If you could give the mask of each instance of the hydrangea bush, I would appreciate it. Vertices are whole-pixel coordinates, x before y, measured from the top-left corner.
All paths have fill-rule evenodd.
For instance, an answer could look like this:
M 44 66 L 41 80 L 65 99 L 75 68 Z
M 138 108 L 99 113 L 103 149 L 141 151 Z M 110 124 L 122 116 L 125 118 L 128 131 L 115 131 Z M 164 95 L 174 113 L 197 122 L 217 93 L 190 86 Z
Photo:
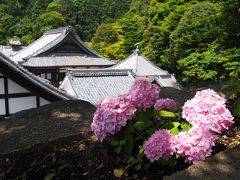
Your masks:
M 178 158 L 185 158 L 185 162 L 192 163 L 196 163 L 210 156 L 212 152 L 212 148 L 215 144 L 216 134 L 221 133 L 233 124 L 233 118 L 230 112 L 226 107 L 225 103 L 225 99 L 220 96 L 214 91 L 210 89 L 204 90 L 197 92 L 195 96 L 184 104 L 182 113 L 173 112 L 176 102 L 170 98 L 163 99 L 159 99 L 160 88 L 156 85 L 144 80 L 137 80 L 132 87 L 128 94 L 112 97 L 108 97 L 100 101 L 97 105 L 97 110 L 94 116 L 91 127 L 97 137 L 100 141 L 109 140 L 114 147 L 116 152 L 140 157 L 144 154 L 147 159 L 152 163 L 155 161 L 163 161 L 176 163 Z
M 176 153 L 184 157 L 187 157 L 185 161 L 191 163 L 195 163 L 201 160 L 204 160 L 205 158 L 210 156 L 212 152 L 212 148 L 215 144 L 216 135 L 214 134 L 210 131 L 201 127 L 197 127 L 193 126 L 189 131 L 185 132 L 180 132 L 178 135 L 174 136 L 172 147 Z
M 94 115 L 93 120 L 91 127 L 97 137 L 100 141 L 102 141 L 110 136 L 114 135 L 117 132 L 123 127 L 126 125 L 127 121 L 132 119 L 136 110 L 136 109 L 131 100 L 129 96 L 126 96 L 122 95 L 124 96 L 108 97 L 106 98 L 101 101 L 97 104 L 97 110 Z
M 221 133 L 233 124 L 233 118 L 230 112 L 226 107 L 225 103 L 226 101 L 223 97 L 219 96 L 216 92 L 210 89 L 206 89 L 208 90 L 204 90 L 197 92 L 193 99 L 187 101 L 183 107 L 182 116 L 184 118 L 191 124 L 194 126 L 198 126 L 205 127 L 203 128 L 217 133 Z
M 167 130 L 164 129 L 156 131 L 153 135 L 152 133 L 151 137 L 148 140 L 144 142 L 144 153 L 148 159 L 152 162 L 156 161 L 157 160 L 162 159 L 166 160 L 170 158 L 173 154 L 174 153 L 174 149 L 172 145 L 173 143 L 174 138 L 173 137 Z
M 155 103 L 156 101 L 159 97 L 160 90 L 159 86 L 155 84 L 151 84 L 150 82 L 142 80 L 137 80 L 133 85 L 131 89 L 130 90 L 129 94 L 132 100 L 132 101 L 136 107 L 142 110 L 146 110 L 148 108 L 152 107 Z

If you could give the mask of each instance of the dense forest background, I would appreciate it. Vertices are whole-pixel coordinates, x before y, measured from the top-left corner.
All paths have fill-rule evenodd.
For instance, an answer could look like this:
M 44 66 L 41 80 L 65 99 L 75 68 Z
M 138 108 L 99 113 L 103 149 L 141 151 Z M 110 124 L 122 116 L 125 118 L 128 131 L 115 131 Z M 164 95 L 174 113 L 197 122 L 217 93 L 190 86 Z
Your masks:
M 210 80 L 219 81 L 229 76 L 229 73 L 240 67 L 240 2 L 237 0 L 208 0 L 210 1 L 196 0 L 0 0 L 0 44 L 7 45 L 9 38 L 19 38 L 25 46 L 42 35 L 43 32 L 49 29 L 70 25 L 74 27 L 81 39 L 88 42 L 97 52 L 106 57 L 113 59 L 121 60 L 131 54 L 135 48 L 135 44 L 139 43 L 141 52 L 160 67 L 176 75 L 182 83 L 190 83 L 205 80 Z

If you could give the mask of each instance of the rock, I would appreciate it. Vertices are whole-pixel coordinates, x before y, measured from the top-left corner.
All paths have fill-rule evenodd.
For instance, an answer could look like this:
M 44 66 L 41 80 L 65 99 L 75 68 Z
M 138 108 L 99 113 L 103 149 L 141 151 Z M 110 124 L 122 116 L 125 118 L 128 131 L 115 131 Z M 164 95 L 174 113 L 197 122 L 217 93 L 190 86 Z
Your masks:
M 120 178 L 123 174 L 125 172 L 121 169 L 115 169 L 113 173 L 115 177 L 116 177 Z
M 82 151 L 86 149 L 86 145 L 84 144 L 80 144 L 79 146 L 79 150 Z
M 240 146 L 237 146 L 231 149 L 228 149 L 213 156 L 203 161 L 199 162 L 196 164 L 191 166 L 187 169 L 169 176 L 166 176 L 162 178 L 165 180 L 177 180 L 181 179 L 194 180 L 231 180 L 238 180 L 240 176 Z
M 61 101 L 43 106 L 35 109 L 26 110 L 15 114 L 8 119 L 4 119 L 0 121 L 0 127 L 6 127 L 4 128 L 0 128 L 0 144 L 5 145 L 0 147 L 0 155 L 4 155 L 15 152 L 18 152 L 30 149 L 34 149 L 45 148 L 53 147 L 57 144 L 63 144 L 70 141 L 73 141 L 80 138 L 91 131 L 90 125 L 92 121 L 93 115 L 96 109 L 94 106 L 87 102 L 78 100 L 72 101 Z

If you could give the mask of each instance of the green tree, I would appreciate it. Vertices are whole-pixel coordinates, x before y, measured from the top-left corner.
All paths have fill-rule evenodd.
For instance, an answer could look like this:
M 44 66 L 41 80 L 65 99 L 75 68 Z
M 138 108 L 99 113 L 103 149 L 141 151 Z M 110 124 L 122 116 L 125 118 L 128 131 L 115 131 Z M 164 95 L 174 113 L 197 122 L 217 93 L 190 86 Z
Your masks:
M 123 31 L 121 26 L 117 23 L 106 23 L 108 24 L 103 24 L 98 27 L 94 36 L 92 40 L 92 48 L 94 48 L 97 52 L 101 53 L 104 57 L 106 57 L 117 60 L 121 60 L 121 59 L 125 58 L 124 50 L 123 46 L 125 39 L 123 35 Z
M 201 52 L 207 49 L 209 44 L 213 42 L 217 38 L 221 32 L 219 28 L 219 15 L 221 8 L 218 4 L 214 4 L 209 2 L 203 2 L 197 4 L 193 6 L 187 11 L 185 13 L 181 19 L 179 23 L 177 28 L 171 33 L 170 38 L 171 53 L 172 53 L 176 60 L 176 61 L 187 56 L 192 53 L 196 51 Z
M 55 11 L 49 11 L 51 12 L 46 12 L 40 15 L 38 19 L 40 27 L 40 32 L 43 32 L 47 30 L 52 29 L 59 27 L 65 26 L 65 21 L 63 15 Z

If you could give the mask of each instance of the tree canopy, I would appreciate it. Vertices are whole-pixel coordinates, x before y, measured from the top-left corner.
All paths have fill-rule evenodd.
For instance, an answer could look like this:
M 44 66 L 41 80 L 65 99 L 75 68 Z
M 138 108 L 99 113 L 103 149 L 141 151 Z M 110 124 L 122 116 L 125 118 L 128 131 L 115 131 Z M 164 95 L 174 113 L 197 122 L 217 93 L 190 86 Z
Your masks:
M 10 0 L 2 0 L 0 4 L 0 44 L 7 44 L 9 39 L 13 37 L 17 37 L 26 45 L 38 38 L 46 30 L 68 25 L 72 25 L 76 30 L 81 39 L 85 41 L 91 41 L 91 47 L 104 56 L 116 60 L 122 60 L 133 52 L 136 43 L 139 43 L 141 52 L 160 67 L 174 74 L 184 83 L 190 83 L 205 80 L 212 80 L 219 81 L 224 78 L 228 77 L 229 73 L 240 67 L 240 2 L 237 0 L 211 0 L 207 1 L 201 0 L 96 0 Z
M 162 1 L 154 0 L 146 1 L 136 0 L 132 2 L 129 11 L 116 21 L 122 29 L 123 38 L 120 40 L 124 43 L 119 44 L 119 49 L 124 50 L 122 56 L 125 57 L 129 55 L 135 47 L 133 44 L 140 43 L 141 52 L 160 67 L 174 73 L 184 83 L 190 83 L 205 80 L 212 80 L 219 81 L 224 78 L 228 77 L 229 73 L 240 67 L 239 53 L 240 39 L 240 3 L 236 0 L 226 0 L 228 1 L 218 0 L 205 1 L 199 0 L 170 0 Z M 105 48 L 112 46 L 106 42 L 103 48 L 99 47 L 95 49 L 100 52 L 105 49 L 104 55 L 113 58 L 113 55 L 109 56 Z M 121 54 L 116 54 L 115 59 L 121 58 Z M 102 42 L 93 42 L 93 47 Z M 98 28 L 97 34 L 100 34 L 101 29 Z

